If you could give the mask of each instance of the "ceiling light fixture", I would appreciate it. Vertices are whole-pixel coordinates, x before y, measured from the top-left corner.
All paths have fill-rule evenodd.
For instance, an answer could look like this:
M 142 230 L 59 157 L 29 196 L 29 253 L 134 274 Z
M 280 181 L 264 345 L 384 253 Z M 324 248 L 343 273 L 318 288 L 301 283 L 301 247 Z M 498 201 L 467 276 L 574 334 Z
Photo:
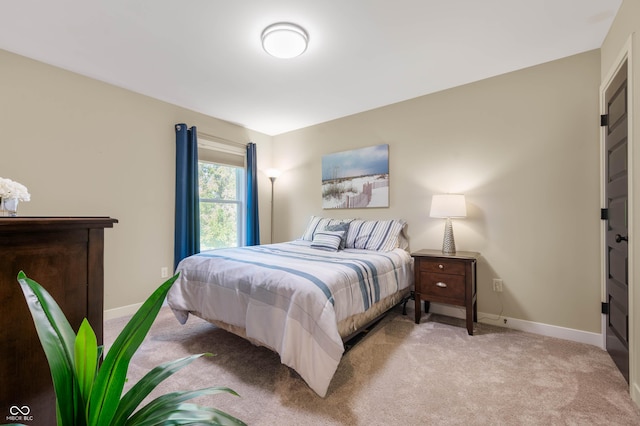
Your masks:
M 261 36 L 263 49 L 272 56 L 285 59 L 299 56 L 306 50 L 308 43 L 308 36 L 305 30 L 301 27 L 295 24 L 282 22 L 273 24 L 269 26 L 263 31 Z

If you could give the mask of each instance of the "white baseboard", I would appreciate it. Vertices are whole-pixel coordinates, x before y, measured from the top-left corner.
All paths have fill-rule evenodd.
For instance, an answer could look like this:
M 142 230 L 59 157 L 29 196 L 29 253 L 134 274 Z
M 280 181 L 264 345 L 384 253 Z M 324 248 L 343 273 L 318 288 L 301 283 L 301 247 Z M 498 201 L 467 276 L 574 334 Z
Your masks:
M 133 315 L 142 305 L 142 303 L 134 304 L 112 309 L 106 310 L 104 312 L 104 321 L 108 320 Z
M 594 345 L 603 349 L 603 339 L 601 334 L 562 327 L 507 317 L 502 316 L 498 318 L 495 314 L 487 314 L 478 312 L 478 322 L 484 323 L 556 338 Z M 465 309 L 462 307 L 432 303 L 430 305 L 430 312 L 456 318 L 465 319 L 466 315 Z M 138 303 L 104 311 L 104 320 L 114 319 L 120 317 L 133 315 L 140 307 L 143 303 Z M 640 400 L 640 389 L 636 389 L 639 398 Z
M 138 304 L 133 304 L 117 308 L 106 310 L 104 312 L 104 316 L 103 320 L 106 321 L 106 320 L 118 318 L 126 316 L 131 316 L 136 313 L 138 309 L 142 306 L 143 303 L 136 303 Z M 166 299 L 163 303 L 163 307 L 168 305 Z
M 640 385 L 637 383 L 633 383 L 630 388 L 631 397 L 638 407 L 640 408 Z
M 478 312 L 478 322 L 508 328 L 556 338 L 594 345 L 603 349 L 603 339 L 601 334 L 534 322 L 513 318 Z M 462 319 L 466 318 L 466 312 L 464 308 L 455 306 L 430 303 L 430 312 Z

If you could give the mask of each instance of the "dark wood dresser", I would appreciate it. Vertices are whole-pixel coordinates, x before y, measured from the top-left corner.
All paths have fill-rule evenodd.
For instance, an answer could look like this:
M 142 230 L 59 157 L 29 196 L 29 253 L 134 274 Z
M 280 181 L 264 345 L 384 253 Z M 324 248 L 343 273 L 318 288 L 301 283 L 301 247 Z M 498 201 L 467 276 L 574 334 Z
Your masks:
M 103 337 L 103 305 L 104 271 L 103 262 L 104 228 L 112 228 L 117 220 L 106 217 L 0 217 L 0 423 L 18 423 L 38 425 L 56 425 L 55 397 L 49 367 L 22 292 L 16 277 L 20 270 L 43 286 L 57 301 L 75 332 L 85 316 L 95 331 L 100 345 Z
M 414 258 L 415 286 L 415 322 L 419 325 L 421 316 L 421 300 L 425 301 L 425 311 L 428 312 L 430 302 L 442 303 L 456 305 L 465 307 L 466 315 L 466 323 L 468 334 L 473 336 L 473 323 L 477 321 L 476 264 L 480 254 L 475 252 L 458 252 L 452 255 L 443 254 L 440 250 L 421 250 L 411 254 Z

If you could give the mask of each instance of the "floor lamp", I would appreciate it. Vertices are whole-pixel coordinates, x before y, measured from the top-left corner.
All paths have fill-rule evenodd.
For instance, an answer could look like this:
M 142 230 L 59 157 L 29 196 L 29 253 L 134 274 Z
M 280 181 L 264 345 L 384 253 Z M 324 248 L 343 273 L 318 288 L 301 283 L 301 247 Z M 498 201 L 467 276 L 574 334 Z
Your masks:
M 456 255 L 456 250 L 451 218 L 455 218 L 466 217 L 466 205 L 464 195 L 458 194 L 443 194 L 441 195 L 433 195 L 430 213 L 430 217 L 446 219 L 442 250 L 442 254 Z
M 266 174 L 269 178 L 271 182 L 271 205 L 270 228 L 270 243 L 273 244 L 273 229 L 274 219 L 273 221 L 274 213 L 274 185 L 275 181 L 280 174 L 280 171 L 276 169 L 267 169 Z

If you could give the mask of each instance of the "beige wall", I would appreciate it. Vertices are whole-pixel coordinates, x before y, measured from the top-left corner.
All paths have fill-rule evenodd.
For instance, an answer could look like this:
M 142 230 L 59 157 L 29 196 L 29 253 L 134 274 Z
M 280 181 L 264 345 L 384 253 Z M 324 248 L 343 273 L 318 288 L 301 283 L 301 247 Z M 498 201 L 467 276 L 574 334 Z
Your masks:
M 640 30 L 640 3 L 636 0 L 624 0 L 619 10 L 615 20 L 601 48 L 601 71 L 604 79 L 617 66 L 617 62 L 622 51 L 628 48 L 627 42 L 631 41 L 630 57 L 631 73 L 627 79 L 632 90 L 628 96 L 628 100 L 631 106 L 632 126 L 630 137 L 632 154 L 629 161 L 631 189 L 629 196 L 631 209 L 630 214 L 630 297 L 630 381 L 632 398 L 640 406 L 640 315 L 639 311 L 640 303 L 640 242 L 637 237 L 640 226 L 640 185 L 637 176 L 640 171 L 640 148 L 638 144 L 640 136 L 640 41 L 637 34 Z
M 479 267 L 479 307 L 481 312 L 599 333 L 598 175 L 598 115 L 599 52 L 587 53 L 270 138 L 212 118 L 0 50 L 1 125 L 4 131 L 0 161 L 0 176 L 9 177 L 29 186 L 33 200 L 20 206 L 21 215 L 109 215 L 121 222 L 106 232 L 105 308 L 111 309 L 141 302 L 160 283 L 159 268 L 172 265 L 173 247 L 174 123 L 185 122 L 202 132 L 241 142 L 258 142 L 260 169 L 276 166 L 286 172 L 275 183 L 276 241 L 299 237 L 310 214 L 369 217 L 400 217 L 407 220 L 412 249 L 441 246 L 443 221 L 427 217 L 432 193 L 463 192 L 467 195 L 469 218 L 454 222 L 458 249 L 479 251 L 484 255 Z M 322 210 L 320 196 L 320 163 L 323 154 L 384 143 L 390 144 L 390 209 Z M 269 181 L 261 174 L 262 241 L 269 239 Z M 503 278 L 505 290 L 501 295 L 491 292 L 491 278 Z
M 596 333 L 600 333 L 599 164 L 598 91 L 600 75 L 600 59 L 598 50 L 586 53 L 274 137 L 274 164 L 285 172 L 276 181 L 275 210 L 275 240 L 298 238 L 311 214 L 339 217 L 402 218 L 407 221 L 412 250 L 441 247 L 444 222 L 428 217 L 431 194 L 457 191 L 466 194 L 469 218 L 454 221 L 457 250 L 480 251 L 483 257 L 479 265 L 479 310 L 495 318 L 501 311 L 504 316 Z M 390 209 L 323 210 L 321 206 L 321 157 L 325 154 L 379 144 L 389 144 L 390 166 Z M 493 293 L 491 282 L 494 277 L 504 279 L 504 293 Z
M 259 169 L 270 167 L 272 137 L 245 130 L 238 126 L 143 96 L 0 50 L 0 176 L 13 179 L 27 186 L 32 196 L 32 201 L 19 205 L 19 214 L 29 216 L 65 215 L 74 216 L 110 216 L 119 220 L 115 227 L 105 231 L 105 310 L 142 302 L 164 279 L 160 279 L 160 267 L 173 265 L 175 139 L 174 124 L 184 122 L 201 132 L 244 143 L 252 141 L 257 143 Z M 260 235 L 263 240 L 269 239 L 269 180 L 261 174 L 261 210 L 265 215 Z

